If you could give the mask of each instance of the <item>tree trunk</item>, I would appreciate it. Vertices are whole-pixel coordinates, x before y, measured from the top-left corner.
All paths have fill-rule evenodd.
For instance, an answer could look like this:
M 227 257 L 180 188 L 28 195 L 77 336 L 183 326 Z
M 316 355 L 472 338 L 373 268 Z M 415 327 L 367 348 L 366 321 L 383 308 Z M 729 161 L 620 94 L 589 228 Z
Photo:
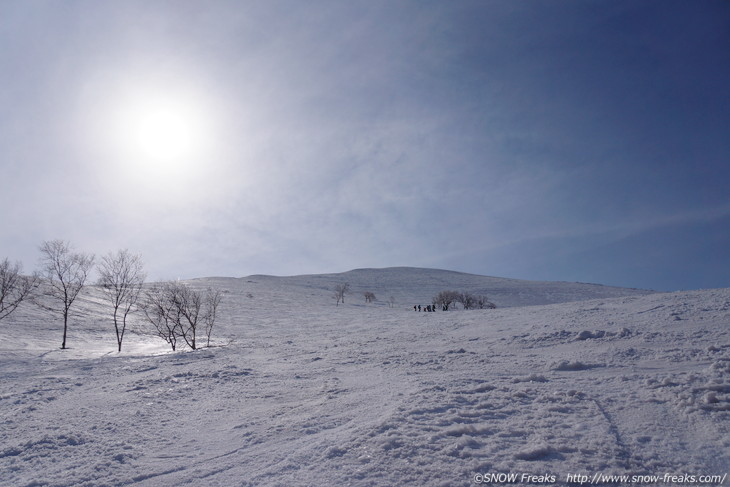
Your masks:
M 62 344 L 61 349 L 66 349 L 67 326 L 68 313 L 69 312 L 65 312 L 64 315 L 64 327 Z
M 122 341 L 123 337 L 120 333 L 118 324 L 117 313 L 117 308 L 115 308 L 114 311 L 113 317 L 116 335 L 118 346 L 118 352 L 121 352 L 122 345 Z

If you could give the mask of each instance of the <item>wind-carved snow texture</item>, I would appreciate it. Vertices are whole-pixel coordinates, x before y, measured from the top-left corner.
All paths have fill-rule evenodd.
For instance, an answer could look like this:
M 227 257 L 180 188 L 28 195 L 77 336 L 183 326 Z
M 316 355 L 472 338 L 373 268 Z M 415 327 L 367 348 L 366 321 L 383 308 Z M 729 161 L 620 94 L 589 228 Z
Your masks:
M 659 294 L 567 283 L 529 283 L 419 269 L 360 270 L 342 275 L 194 280 L 191 286 L 213 286 L 224 291 L 220 324 L 214 335 L 214 348 L 169 353 L 161 340 L 131 332 L 123 353 L 117 355 L 112 327 L 94 292 L 84 296 L 82 313 L 72 320 L 67 351 L 58 350 L 60 330 L 57 318 L 28 307 L 0 326 L 0 486 L 342 485 L 365 486 L 421 485 L 430 486 L 470 485 L 475 474 L 493 472 L 552 474 L 564 485 L 568 473 L 643 474 L 725 474 L 730 467 L 730 289 Z M 428 304 L 436 288 L 483 292 L 495 301 L 499 309 L 414 313 L 413 304 Z M 346 278 L 352 287 L 344 305 L 335 306 L 331 288 Z M 362 291 L 373 291 L 380 301 L 365 305 Z M 394 295 L 396 307 L 385 302 Z

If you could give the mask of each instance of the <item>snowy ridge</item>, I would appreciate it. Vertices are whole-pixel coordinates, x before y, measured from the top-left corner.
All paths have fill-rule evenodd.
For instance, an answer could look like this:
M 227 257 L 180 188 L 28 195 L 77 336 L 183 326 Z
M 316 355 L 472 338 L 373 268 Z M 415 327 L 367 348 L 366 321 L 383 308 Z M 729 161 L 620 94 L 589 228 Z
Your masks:
M 507 307 L 549 304 L 590 299 L 614 297 L 650 293 L 650 291 L 581 283 L 532 281 L 484 276 L 445 270 L 403 267 L 394 267 L 379 269 L 357 269 L 341 273 L 282 277 L 255 275 L 240 279 L 238 284 L 230 284 L 235 287 L 261 283 L 283 290 L 287 288 L 292 295 L 307 294 L 313 297 L 329 298 L 335 285 L 346 282 L 351 284 L 351 302 L 363 301 L 362 296 L 365 291 L 374 292 L 383 306 L 392 295 L 398 305 L 406 307 L 416 304 L 430 304 L 433 296 L 444 290 L 466 291 L 476 294 L 486 295 L 500 308 Z M 224 286 L 223 281 L 231 281 L 226 278 L 206 279 Z
M 70 351 L 57 351 L 60 330 L 56 318 L 28 308 L 0 326 L 0 472 L 0 485 L 102 486 L 241 485 L 245 486 L 318 485 L 390 486 L 397 485 L 473 485 L 475 474 L 500 473 L 555 475 L 555 485 L 567 485 L 569 474 L 640 475 L 724 475 L 730 468 L 730 289 L 661 294 L 569 283 L 542 283 L 520 288 L 520 282 L 425 270 L 361 270 L 325 276 L 214 278 L 191 280 L 192 286 L 216 286 L 226 293 L 215 348 L 169 354 L 158 340 L 134 333 L 122 354 L 115 354 L 113 332 L 91 291 L 69 334 Z M 413 312 L 411 304 L 444 287 L 466 290 L 471 279 L 501 306 L 497 309 L 424 313 Z M 519 306 L 497 291 L 497 284 L 536 299 L 556 298 L 558 287 L 568 302 Z M 345 305 L 335 306 L 330 288 L 345 278 L 354 288 Z M 393 308 L 383 302 L 396 282 L 404 282 Z M 355 287 L 373 291 L 381 301 L 366 305 Z M 598 299 L 581 300 L 591 288 L 608 293 Z

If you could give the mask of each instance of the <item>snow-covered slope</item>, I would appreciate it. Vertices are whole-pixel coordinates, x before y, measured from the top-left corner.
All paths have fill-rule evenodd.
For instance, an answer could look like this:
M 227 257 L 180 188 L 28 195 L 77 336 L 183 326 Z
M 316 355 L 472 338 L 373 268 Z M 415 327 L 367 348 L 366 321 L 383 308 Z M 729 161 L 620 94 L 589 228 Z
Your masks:
M 292 289 L 292 293 L 309 292 L 311 296 L 330 297 L 335 284 L 347 283 L 351 285 L 351 296 L 354 301 L 364 301 L 363 292 L 373 292 L 383 304 L 392 296 L 401 307 L 417 304 L 431 304 L 433 296 L 444 290 L 467 291 L 477 295 L 485 295 L 499 307 L 506 307 L 548 304 L 599 298 L 616 297 L 637 294 L 645 294 L 649 291 L 580 283 L 531 281 L 484 276 L 444 270 L 402 267 L 378 269 L 358 269 L 343 273 L 295 276 L 291 277 L 253 276 L 242 279 L 250 284 L 263 283 L 270 286 L 274 285 L 281 290 Z
M 215 347 L 191 352 L 168 353 L 159 339 L 133 334 L 121 355 L 114 352 L 114 336 L 94 293 L 88 294 L 68 336 L 72 350 L 60 351 L 59 319 L 28 307 L 0 325 L 0 485 L 24 486 L 331 485 L 378 486 L 412 485 L 427 486 L 473 485 L 490 474 L 542 475 L 558 486 L 577 480 L 575 475 L 725 475 L 730 468 L 730 289 L 657 294 L 564 283 L 537 283 L 520 289 L 519 281 L 513 281 L 514 298 L 499 279 L 423 270 L 356 270 L 342 275 L 197 279 L 191 286 L 215 286 L 226 293 Z M 418 313 L 411 306 L 441 289 L 484 290 L 500 309 Z M 354 288 L 345 305 L 335 306 L 331 286 L 345 279 Z M 355 292 L 367 288 L 382 301 L 367 305 Z M 583 301 L 591 287 L 607 294 Z M 397 298 L 395 308 L 382 302 L 391 294 Z M 539 304 L 550 296 L 560 304 Z M 442 280 L 449 275 L 461 276 L 462 281 Z M 630 478 L 614 484 L 635 485 Z

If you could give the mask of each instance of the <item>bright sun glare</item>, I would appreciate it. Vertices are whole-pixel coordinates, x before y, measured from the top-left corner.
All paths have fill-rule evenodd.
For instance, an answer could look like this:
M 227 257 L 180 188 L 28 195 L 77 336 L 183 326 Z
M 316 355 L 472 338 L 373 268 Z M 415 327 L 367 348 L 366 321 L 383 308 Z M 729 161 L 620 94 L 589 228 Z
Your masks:
M 193 180 L 211 154 L 212 146 L 213 118 L 202 97 L 189 93 L 157 90 L 153 91 L 135 90 L 114 101 L 115 107 L 109 128 L 112 145 L 112 152 L 120 167 L 136 176 L 137 180 L 152 184 L 172 184 Z
M 130 141 L 143 157 L 148 160 L 161 162 L 179 159 L 190 155 L 195 150 L 196 139 L 199 128 L 195 128 L 195 116 L 188 107 L 181 103 L 166 100 L 152 102 L 137 108 L 135 113 L 130 114 Z
M 215 89 L 187 73 L 156 75 L 136 72 L 99 75 L 99 81 L 80 98 L 81 116 L 77 128 L 78 142 L 89 150 L 93 166 L 89 166 L 112 199 L 127 208 L 172 201 L 188 202 L 197 194 L 204 195 L 211 186 L 225 180 L 226 155 L 225 150 L 225 107 Z
M 197 156 L 203 150 L 205 130 L 202 114 L 196 112 L 196 108 L 190 101 L 169 97 L 141 98 L 131 105 L 125 107 L 118 130 L 123 137 L 132 156 L 139 159 L 145 164 L 171 164 L 183 162 L 182 160 Z

